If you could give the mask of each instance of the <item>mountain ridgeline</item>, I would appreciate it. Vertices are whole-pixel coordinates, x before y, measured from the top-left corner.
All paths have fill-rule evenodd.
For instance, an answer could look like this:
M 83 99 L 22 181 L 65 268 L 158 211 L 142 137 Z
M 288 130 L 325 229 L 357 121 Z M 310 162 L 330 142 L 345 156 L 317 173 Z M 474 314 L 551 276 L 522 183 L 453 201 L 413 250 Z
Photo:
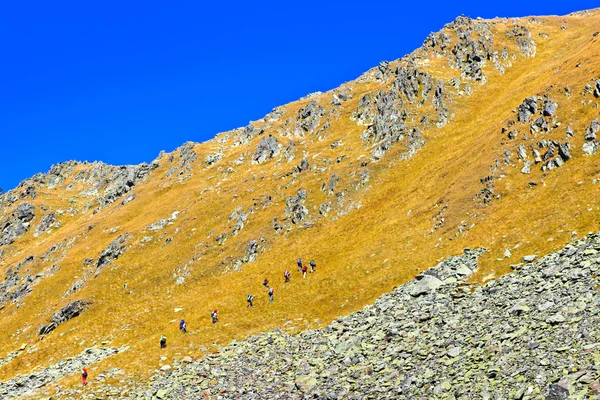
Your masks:
M 263 118 L 202 143 L 189 142 L 147 164 L 119 167 L 96 162 L 64 162 L 0 195 L 0 398 L 9 398 L 235 398 L 465 398 L 562 399 L 600 395 L 600 331 L 597 327 L 600 204 L 600 11 L 592 10 L 561 16 L 483 20 L 460 17 L 426 38 L 422 47 L 396 61 L 384 61 L 355 80 L 274 109 Z M 296 269 L 296 258 L 318 265 L 305 279 Z M 81 387 L 78 374 L 85 366 L 91 384 Z M 266 278 L 275 292 L 272 303 L 262 283 Z M 187 334 L 178 330 L 180 319 L 187 321 Z M 219 323 L 212 323 L 210 313 L 219 309 Z M 167 348 L 159 348 L 159 337 L 166 334 Z M 255 296 L 253 307 L 246 306 L 248 293 Z M 292 271 L 290 282 L 284 282 L 284 270 Z

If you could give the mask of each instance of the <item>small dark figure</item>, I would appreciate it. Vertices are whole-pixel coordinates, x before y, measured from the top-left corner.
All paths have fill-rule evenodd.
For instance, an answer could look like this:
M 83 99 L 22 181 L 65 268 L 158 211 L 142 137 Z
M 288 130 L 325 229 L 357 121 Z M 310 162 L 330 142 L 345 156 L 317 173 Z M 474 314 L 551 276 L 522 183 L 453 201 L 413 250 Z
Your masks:
M 212 323 L 214 324 L 218 322 L 219 322 L 218 315 L 218 311 L 216 308 L 211 314 L 212 319 Z
M 269 283 L 267 279 L 265 278 L 263 282 L 263 286 L 268 289 L 269 287 Z
M 162 336 L 161 334 L 160 341 L 160 347 L 161 349 L 166 348 L 166 344 L 167 338 L 164 334 Z
M 316 262 L 313 260 L 311 260 L 309 266 L 310 264 L 310 273 L 313 273 L 315 271 L 316 267 Z
M 306 278 L 307 268 L 306 264 L 305 266 L 304 264 L 302 267 L 302 272 L 303 278 Z
M 87 381 L 88 373 L 86 368 L 84 368 L 83 367 L 81 376 L 82 380 L 82 384 L 84 385 L 87 385 Z
M 290 280 L 290 278 L 291 274 L 289 270 L 286 270 L 284 273 L 285 282 L 289 282 Z
M 182 333 L 186 333 L 187 331 L 187 326 L 186 322 L 182 319 L 180 323 L 179 328 L 180 329 Z
M 300 272 L 302 269 L 302 259 L 300 258 L 297 259 L 298 271 Z
M 248 306 L 249 307 L 253 307 L 253 303 L 254 297 L 252 294 L 249 294 L 247 298 Z
M 274 290 L 273 288 L 269 288 L 268 295 L 269 293 L 270 302 L 273 302 L 274 300 Z

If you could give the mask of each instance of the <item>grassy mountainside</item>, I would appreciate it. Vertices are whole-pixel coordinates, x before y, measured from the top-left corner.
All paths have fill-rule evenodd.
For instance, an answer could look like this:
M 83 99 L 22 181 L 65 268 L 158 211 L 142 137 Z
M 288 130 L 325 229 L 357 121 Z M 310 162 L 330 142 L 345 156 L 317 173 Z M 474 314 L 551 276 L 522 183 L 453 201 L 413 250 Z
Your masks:
M 48 173 L 35 176 L 0 198 L 0 271 L 4 280 L 0 287 L 0 381 L 51 365 L 95 345 L 126 346 L 130 348 L 89 367 L 98 372 L 118 367 L 126 373 L 117 379 L 145 377 L 165 363 L 189 355 L 195 358 L 230 341 L 278 327 L 292 333 L 321 325 L 358 309 L 440 260 L 468 248 L 486 247 L 474 284 L 505 274 L 524 255 L 555 251 L 573 238 L 598 230 L 599 165 L 594 120 L 599 119 L 600 85 L 600 11 L 596 10 L 559 17 L 476 20 L 461 17 L 426 39 L 423 47 L 397 61 L 386 62 L 330 92 L 313 94 L 281 107 L 245 128 L 219 134 L 211 142 L 187 144 L 171 154 L 161 154 L 152 164 L 124 168 L 73 162 L 57 165 Z M 53 314 L 77 299 L 87 302 L 87 310 L 40 336 L 40 325 L 48 326 Z M 304 279 L 295 270 L 295 258 L 316 259 L 318 271 Z M 274 286 L 276 301 L 270 304 L 261 283 L 267 277 Z M 158 337 L 164 332 L 169 338 L 169 348 L 158 352 Z M 219 308 L 221 322 L 213 327 L 209 315 L 212 309 Z M 248 309 L 244 300 L 250 292 L 257 297 L 254 308 Z M 178 333 L 178 320 L 187 320 L 189 335 Z M 291 283 L 283 284 L 283 270 L 293 271 Z M 72 374 L 59 383 L 73 385 L 79 378 Z

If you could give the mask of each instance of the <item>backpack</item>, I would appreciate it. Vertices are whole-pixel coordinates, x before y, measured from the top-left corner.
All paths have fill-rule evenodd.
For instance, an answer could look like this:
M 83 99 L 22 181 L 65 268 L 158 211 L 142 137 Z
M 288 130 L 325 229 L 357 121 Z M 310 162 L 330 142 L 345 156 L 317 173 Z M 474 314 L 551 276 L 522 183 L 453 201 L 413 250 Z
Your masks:
M 249 303 L 252 299 L 252 295 L 248 295 L 247 300 Z
M 315 261 L 313 260 L 311 260 L 310 265 L 313 267 L 317 266 L 316 265 Z

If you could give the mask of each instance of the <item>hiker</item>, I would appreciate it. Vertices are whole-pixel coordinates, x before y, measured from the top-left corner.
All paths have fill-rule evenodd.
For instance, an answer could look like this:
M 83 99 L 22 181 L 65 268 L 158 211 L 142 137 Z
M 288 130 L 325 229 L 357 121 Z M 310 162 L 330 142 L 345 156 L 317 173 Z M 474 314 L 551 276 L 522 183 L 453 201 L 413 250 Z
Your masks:
M 218 311 L 216 308 L 211 314 L 212 320 L 213 325 L 214 323 L 219 322 L 218 315 Z
M 249 294 L 247 298 L 248 306 L 246 307 L 253 307 L 253 302 L 254 296 L 251 294 Z
M 268 295 L 269 293 L 270 302 L 273 302 L 274 300 L 274 290 L 273 288 L 269 288 Z
M 307 268 L 306 264 L 305 266 L 304 264 L 302 267 L 302 272 L 303 278 L 306 278 Z
M 186 322 L 182 319 L 180 323 L 179 328 L 180 329 L 182 333 L 186 333 L 187 331 L 187 326 Z
M 290 278 L 291 274 L 289 270 L 286 270 L 284 273 L 285 282 L 289 282 L 290 280 Z
M 160 341 L 160 347 L 161 349 L 166 348 L 166 344 L 167 338 L 164 334 L 162 336 L 161 334 Z
M 311 260 L 309 266 L 310 264 L 310 273 L 313 273 L 315 270 L 316 266 L 316 262 L 313 260 Z
M 297 259 L 298 271 L 300 272 L 302 269 L 302 259 L 300 258 Z
M 82 380 L 82 384 L 84 385 L 87 385 L 87 381 L 88 373 L 86 368 L 84 368 L 83 367 L 81 376 Z
M 263 286 L 268 289 L 269 289 L 269 283 L 267 279 L 265 278 L 263 282 Z

